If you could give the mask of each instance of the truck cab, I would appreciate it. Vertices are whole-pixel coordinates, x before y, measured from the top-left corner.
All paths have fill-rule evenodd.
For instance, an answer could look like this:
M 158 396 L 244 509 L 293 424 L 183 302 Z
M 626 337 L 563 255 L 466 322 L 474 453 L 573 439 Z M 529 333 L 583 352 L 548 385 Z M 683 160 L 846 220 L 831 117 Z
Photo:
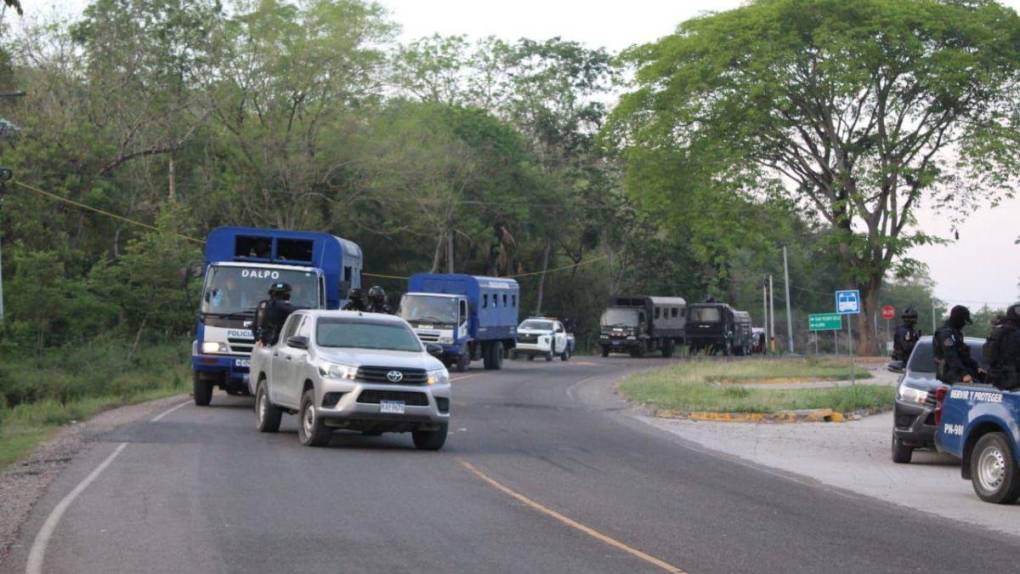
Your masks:
M 472 361 L 482 359 L 486 369 L 500 370 L 506 352 L 515 347 L 519 302 L 519 286 L 513 279 L 455 274 L 418 273 L 410 277 L 408 292 L 401 298 L 399 315 L 409 323 L 424 343 L 437 343 L 443 347 L 442 361 L 462 372 L 468 369 Z
M 257 304 L 268 297 L 268 287 L 274 282 L 286 282 L 292 287 L 291 302 L 295 307 L 313 309 L 335 309 L 343 305 L 349 288 L 360 286 L 362 262 L 362 253 L 357 244 L 328 234 L 238 227 L 221 227 L 212 231 L 206 241 L 203 289 L 192 350 L 193 388 L 196 405 L 209 405 L 214 387 L 220 387 L 230 394 L 248 394 L 250 359 L 255 342 L 253 329 Z
M 941 386 L 935 391 L 936 405 L 934 416 L 936 428 L 935 443 L 938 450 L 960 458 L 962 478 L 971 480 L 975 492 L 983 501 L 1001 504 L 1010 504 L 1020 499 L 1020 415 L 1020 392 L 1001 390 L 989 385 L 977 384 L 957 384 L 950 386 Z

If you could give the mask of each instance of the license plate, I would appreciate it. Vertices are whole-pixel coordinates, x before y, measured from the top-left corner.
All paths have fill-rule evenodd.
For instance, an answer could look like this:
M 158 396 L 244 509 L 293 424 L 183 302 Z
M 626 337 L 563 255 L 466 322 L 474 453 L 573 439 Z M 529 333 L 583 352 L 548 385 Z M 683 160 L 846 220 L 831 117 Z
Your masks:
M 246 368 L 250 367 L 250 359 L 236 359 L 234 363 L 235 367 L 241 367 Z
M 404 401 L 392 401 L 382 400 L 380 403 L 380 412 L 390 414 L 405 414 L 405 405 Z

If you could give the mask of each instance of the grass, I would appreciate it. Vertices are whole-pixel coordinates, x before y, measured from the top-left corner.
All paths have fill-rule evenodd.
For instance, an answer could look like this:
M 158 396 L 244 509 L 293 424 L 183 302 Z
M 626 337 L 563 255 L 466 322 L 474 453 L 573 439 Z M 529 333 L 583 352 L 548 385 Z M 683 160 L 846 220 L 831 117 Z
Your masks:
M 782 380 L 788 382 L 799 380 L 845 380 L 850 378 L 850 369 L 846 361 L 830 359 L 782 359 L 765 361 L 692 361 L 635 374 L 625 380 L 619 388 L 627 399 L 647 405 L 686 413 L 698 411 L 713 412 L 763 413 L 770 414 L 785 410 L 827 408 L 844 413 L 861 410 L 879 410 L 890 406 L 894 398 L 895 388 L 883 385 L 861 385 L 833 388 L 775 389 L 746 387 L 741 385 Z M 858 379 L 867 379 L 870 375 L 858 369 Z
M 49 438 L 62 426 L 72 422 L 84 420 L 107 409 L 173 395 L 185 391 L 190 377 L 189 350 L 186 344 L 164 344 L 143 349 L 132 360 L 127 358 L 127 344 L 115 340 L 70 349 L 54 350 L 32 357 L 4 356 L 0 365 L 0 468 L 24 457 L 39 443 Z

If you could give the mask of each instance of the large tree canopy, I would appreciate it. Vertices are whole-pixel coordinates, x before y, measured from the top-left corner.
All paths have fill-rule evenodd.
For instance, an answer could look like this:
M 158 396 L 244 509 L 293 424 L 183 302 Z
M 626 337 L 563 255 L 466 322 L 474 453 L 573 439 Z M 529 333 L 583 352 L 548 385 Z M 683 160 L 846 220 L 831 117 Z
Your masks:
M 862 289 L 866 303 L 860 330 L 865 344 L 883 277 L 898 264 L 911 267 L 903 255 L 911 246 L 938 240 L 915 226 L 917 208 L 925 204 L 962 218 L 971 206 L 1010 194 L 1020 167 L 1016 151 L 1020 138 L 1020 20 L 1015 12 L 989 0 L 758 0 L 742 8 L 684 22 L 673 35 L 629 51 L 624 58 L 637 67 L 635 90 L 625 96 L 613 116 L 609 136 L 633 158 L 653 152 L 699 176 L 686 183 L 723 192 L 737 190 L 760 196 L 763 189 L 778 189 L 796 201 L 801 209 L 829 227 L 846 283 Z

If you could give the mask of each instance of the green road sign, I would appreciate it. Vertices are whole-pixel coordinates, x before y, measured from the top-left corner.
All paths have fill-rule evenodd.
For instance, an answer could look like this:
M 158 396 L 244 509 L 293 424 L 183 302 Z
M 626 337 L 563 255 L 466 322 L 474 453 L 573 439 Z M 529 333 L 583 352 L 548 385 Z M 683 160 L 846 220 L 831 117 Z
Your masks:
M 842 329 L 842 318 L 840 314 L 832 313 L 824 314 L 809 314 L 809 331 L 830 331 Z

